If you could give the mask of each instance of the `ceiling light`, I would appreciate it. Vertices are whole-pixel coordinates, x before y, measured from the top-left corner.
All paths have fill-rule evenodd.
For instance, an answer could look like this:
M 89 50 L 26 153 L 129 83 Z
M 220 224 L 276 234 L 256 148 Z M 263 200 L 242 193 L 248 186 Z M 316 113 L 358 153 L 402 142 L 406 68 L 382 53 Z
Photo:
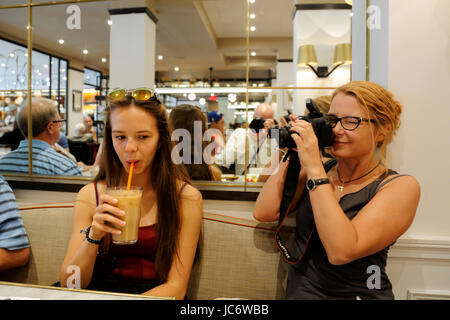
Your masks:
M 48 65 L 46 64 L 45 63 L 43 67 L 45 68 L 48 68 Z
M 196 99 L 196 95 L 193 93 L 189 93 L 188 98 L 188 99 L 192 101 Z
M 174 69 L 175 71 L 179 71 L 179 67 L 174 67 Z
M 62 39 L 60 39 L 58 40 L 59 44 L 64 44 L 64 40 Z
M 255 3 L 255 0 L 249 0 L 250 3 Z
M 25 53 L 24 56 L 27 57 L 28 57 L 28 53 Z
M 101 60 L 104 64 L 107 60 L 106 58 L 102 58 Z
M 83 52 L 83 54 L 86 54 L 84 55 L 88 54 L 88 50 L 84 49 Z
M 234 103 L 236 101 L 237 95 L 233 93 L 229 93 L 231 94 L 228 94 L 228 100 L 232 103 Z
M 107 21 L 108 25 L 112 26 L 110 25 L 112 25 L 112 20 L 108 19 Z
M 250 31 L 255 31 L 256 29 L 256 27 L 255 26 L 251 26 L 250 29 Z
M 204 98 L 200 98 L 199 100 L 199 104 L 202 105 L 204 105 L 206 103 L 206 99 Z
M 4 63 L 2 63 L 1 66 L 4 67 L 7 65 Z
M 251 54 L 251 56 L 256 56 L 256 52 L 254 51 L 252 51 Z
M 157 59 L 158 57 L 158 60 L 162 60 L 163 58 L 163 56 L 162 55 L 158 55 Z
M 256 17 L 257 16 L 253 13 L 252 12 L 249 16 L 250 19 L 255 19 Z

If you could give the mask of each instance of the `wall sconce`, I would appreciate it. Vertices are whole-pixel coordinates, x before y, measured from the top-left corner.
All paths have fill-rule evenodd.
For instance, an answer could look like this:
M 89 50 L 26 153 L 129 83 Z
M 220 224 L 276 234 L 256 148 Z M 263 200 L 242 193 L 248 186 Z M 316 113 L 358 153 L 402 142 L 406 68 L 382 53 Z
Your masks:
M 334 63 L 335 67 L 330 71 L 328 72 L 328 66 L 318 66 L 314 45 L 308 45 L 300 46 L 298 52 L 298 66 L 300 67 L 309 66 L 319 78 L 325 78 L 329 76 L 335 69 L 341 65 L 346 64 L 352 64 L 351 44 L 347 43 L 343 43 L 335 46 L 334 55 Z M 317 66 L 317 71 L 313 66 Z

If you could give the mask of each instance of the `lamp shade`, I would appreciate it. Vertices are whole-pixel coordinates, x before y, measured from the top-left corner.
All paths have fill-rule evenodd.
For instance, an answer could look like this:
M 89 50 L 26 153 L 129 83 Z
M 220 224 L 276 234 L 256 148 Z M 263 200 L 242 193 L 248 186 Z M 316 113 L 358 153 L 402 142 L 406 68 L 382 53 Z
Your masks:
M 298 60 L 297 65 L 301 67 L 301 66 L 305 66 L 309 64 L 309 65 L 316 66 L 318 65 L 317 59 L 314 46 L 312 45 L 304 45 L 299 47 L 298 52 Z
M 335 46 L 334 57 L 334 65 L 345 64 L 351 64 L 352 62 L 352 55 L 351 44 L 349 43 L 343 43 Z

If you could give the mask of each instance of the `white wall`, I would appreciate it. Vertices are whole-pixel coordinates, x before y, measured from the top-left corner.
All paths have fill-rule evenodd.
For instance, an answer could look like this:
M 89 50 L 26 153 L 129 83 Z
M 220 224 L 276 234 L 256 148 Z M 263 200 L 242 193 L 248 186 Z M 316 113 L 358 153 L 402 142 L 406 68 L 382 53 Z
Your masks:
M 388 87 L 404 106 L 401 128 L 390 149 L 393 167 L 400 171 L 414 175 L 420 181 L 422 193 L 419 207 L 415 221 L 408 234 L 446 237 L 450 237 L 450 167 L 447 162 L 450 157 L 450 105 L 449 101 L 450 77 L 450 23 L 448 18 L 450 11 L 450 0 L 390 0 L 389 82 Z
M 388 89 L 393 92 L 404 108 L 401 119 L 402 125 L 390 148 L 392 159 L 392 167 L 400 172 L 414 175 L 421 185 L 421 198 L 414 222 L 408 231 L 398 242 L 400 246 L 391 252 L 388 264 L 388 271 L 394 283 L 395 292 L 398 298 L 450 298 L 450 167 L 447 162 L 450 157 L 450 106 L 448 93 L 450 88 L 450 0 L 389 0 L 389 52 Z
M 297 87 L 338 87 L 350 81 L 350 75 L 351 73 L 349 65 L 343 65 L 339 67 L 327 78 L 318 78 L 312 70 L 308 67 L 297 67 L 298 56 L 298 47 L 309 44 L 314 45 L 319 66 L 328 66 L 329 72 L 333 68 L 334 48 L 336 44 L 351 42 L 351 23 L 350 10 L 300 10 L 296 12 L 293 25 L 294 27 L 293 61 L 294 80 Z M 307 89 L 305 90 L 295 90 L 294 95 L 294 112 L 303 114 L 305 109 L 305 100 L 308 98 L 313 98 L 324 95 L 331 95 L 334 90 L 327 90 Z
M 68 97 L 68 129 L 67 136 L 73 135 L 75 126 L 78 123 L 83 122 L 83 115 L 82 110 L 78 111 L 79 112 L 74 112 L 72 107 L 73 105 L 73 100 L 72 91 L 74 90 L 83 91 L 84 83 L 84 73 L 74 69 L 68 68 L 68 89 L 67 93 Z

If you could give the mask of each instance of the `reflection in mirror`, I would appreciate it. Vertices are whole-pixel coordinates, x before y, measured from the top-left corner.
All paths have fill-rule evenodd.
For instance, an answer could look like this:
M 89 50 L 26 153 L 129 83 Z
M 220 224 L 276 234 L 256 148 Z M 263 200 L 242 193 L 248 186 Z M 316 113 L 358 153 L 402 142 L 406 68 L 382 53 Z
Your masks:
M 250 88 L 248 96 L 248 112 L 249 130 L 245 129 L 246 104 L 238 100 L 233 102 L 228 101 L 227 109 L 233 112 L 236 118 L 240 117 L 243 121 L 227 128 L 225 138 L 225 143 L 221 153 L 217 154 L 215 158 L 217 164 L 223 169 L 232 171 L 238 181 L 250 183 L 259 182 L 264 182 L 270 174 L 275 173 L 282 155 L 287 151 L 286 147 L 292 147 L 288 132 L 284 127 L 289 124 L 290 116 L 294 113 L 299 116 L 307 115 L 309 111 L 305 103 L 299 112 L 293 111 L 294 96 L 296 92 L 300 93 L 303 89 L 252 88 Z M 331 102 L 330 89 L 323 89 L 317 88 L 309 93 L 308 98 L 313 100 L 315 107 L 323 114 L 327 113 Z M 248 158 L 245 162 L 246 153 Z
M 293 51 L 293 19 L 292 14 L 294 7 L 294 1 L 288 0 L 270 1 L 272 0 L 257 0 L 259 1 L 249 2 L 248 8 L 249 20 L 249 78 L 260 78 L 269 81 L 268 87 L 292 85 L 292 80 L 286 83 L 285 78 L 291 78 L 294 71 L 292 67 Z M 260 83 L 250 83 L 250 87 L 257 87 L 263 85 Z
M 297 87 L 337 87 L 351 81 L 351 7 L 344 3 L 344 0 L 339 3 L 325 5 L 315 4 L 317 5 L 306 4 L 296 5 L 294 19 L 294 36 L 293 59 L 295 73 L 294 84 Z M 298 111 L 305 105 L 305 101 L 315 92 L 311 90 L 303 90 L 294 94 L 294 109 Z M 331 89 L 328 94 L 332 93 Z
M 20 131 L 15 123 L 15 119 L 21 105 L 27 94 L 27 82 L 28 56 L 26 44 L 27 42 L 27 8 L 13 8 L 15 9 L 0 10 L 0 160 L 7 154 L 18 148 L 20 141 L 24 139 Z M 4 3 L 6 5 L 13 3 Z
M 116 1 L 37 6 L 33 10 L 33 71 L 33 95 L 54 100 L 60 117 L 65 120 L 60 130 L 68 139 L 69 151 L 88 177 L 96 173 L 93 163 L 102 138 L 106 94 L 115 87 L 134 88 L 140 86 L 156 87 L 156 91 L 170 113 L 171 109 L 180 104 L 191 104 L 199 107 L 207 119 L 210 112 L 221 114 L 226 129 L 236 129 L 252 122 L 255 109 L 259 103 L 269 103 L 274 109 L 274 118 L 278 119 L 287 112 L 303 112 L 306 98 L 315 95 L 316 91 L 291 91 L 280 89 L 290 86 L 324 86 L 325 80 L 316 76 L 310 67 L 296 67 L 299 45 L 323 41 L 315 47 L 319 65 L 329 65 L 329 71 L 334 67 L 331 53 L 324 58 L 319 46 L 334 48 L 322 36 L 328 32 L 298 34 L 297 29 L 307 30 L 300 24 L 315 20 L 310 17 L 299 19 L 304 13 L 292 14 L 295 6 L 290 0 L 277 1 L 276 7 L 274 1 L 260 0 L 248 4 L 249 24 L 254 27 L 249 32 L 249 89 L 281 87 L 278 89 L 268 89 L 271 93 L 261 91 L 248 94 L 249 114 L 246 107 L 246 42 L 247 2 L 241 0 L 219 1 L 156 1 L 152 7 L 136 12 L 128 8 L 130 1 Z M 5 9 L 0 12 L 7 33 L 1 37 L 26 43 L 26 29 L 19 27 L 26 24 L 26 9 L 19 15 L 12 9 Z M 249 181 L 234 169 L 222 166 L 222 181 Z M 213 157 L 218 161 L 222 146 L 215 138 Z M 132 27 L 138 16 L 145 17 L 146 28 Z M 332 36 L 347 37 L 346 28 L 335 22 L 333 30 L 341 30 L 342 35 L 332 34 Z M 78 140 L 90 139 L 91 134 L 93 147 L 87 148 L 79 146 Z M 313 82 L 307 83 L 305 74 L 316 77 Z M 332 77 L 349 66 L 342 66 L 333 72 Z M 13 33 L 15 29 L 23 30 L 21 35 Z M 144 29 L 154 36 L 143 36 Z M 348 42 L 348 38 L 341 38 L 338 42 Z M 224 144 L 231 135 L 225 134 Z M 249 152 L 247 162 L 253 158 Z M 243 164 L 244 174 L 248 165 Z M 334 87 L 337 82 L 326 86 Z M 216 124 L 209 122 L 213 129 Z

